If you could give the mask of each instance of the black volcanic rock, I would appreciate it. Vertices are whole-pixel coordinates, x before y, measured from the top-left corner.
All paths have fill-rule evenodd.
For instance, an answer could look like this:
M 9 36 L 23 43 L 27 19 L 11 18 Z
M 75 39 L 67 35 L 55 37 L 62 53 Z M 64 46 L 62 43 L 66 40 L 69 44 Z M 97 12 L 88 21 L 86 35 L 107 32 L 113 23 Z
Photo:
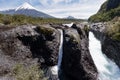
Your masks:
M 45 76 L 49 78 L 49 80 L 58 80 L 58 75 L 52 74 L 52 72 L 51 68 L 56 65 L 58 64 L 58 56 L 60 41 L 60 32 L 54 27 L 52 27 L 49 25 L 32 26 L 30 25 L 25 25 L 21 26 L 15 27 L 10 27 L 8 28 L 4 26 L 0 26 L 0 79 L 7 77 L 9 78 L 3 80 L 9 80 L 7 79 L 13 80 L 15 76 L 12 76 L 11 78 L 11 71 L 15 65 L 20 63 L 28 67 L 31 65 L 36 64 L 40 65 L 40 68 L 44 71 L 45 75 Z M 72 27 L 73 28 L 64 28 L 64 26 L 60 25 L 61 26 L 62 26 L 63 32 L 64 41 L 63 44 L 63 56 L 60 73 L 60 80 L 97 80 L 97 75 L 98 73 L 90 54 L 88 48 L 88 37 L 86 34 L 86 32 L 79 27 L 74 24 Z M 55 26 L 56 25 L 51 25 L 53 26 Z M 57 28 L 59 28 L 60 27 L 55 27 Z
M 27 25 L 23 25 L 25 26 L 21 26 L 14 28 L 15 27 L 7 29 L 4 28 L 4 31 L 1 31 L 0 34 L 0 76 L 5 77 L 9 75 L 14 66 L 19 63 L 22 64 L 26 65 L 26 67 L 29 67 L 30 65 L 39 64 L 42 69 L 45 70 L 49 69 L 52 66 L 56 65 L 58 61 L 58 57 L 59 43 L 60 38 L 59 40 L 60 33 L 55 28 L 49 27 L 44 26 L 46 27 L 39 26 L 39 27 Z M 49 31 L 49 30 L 53 31 L 53 32 L 49 34 L 48 32 L 42 32 L 45 31 Z M 1 30 L 2 28 L 2 27 L 0 28 Z M 48 75 L 47 77 L 49 77 Z M 5 78 L 4 80 L 6 80 Z M 12 78 L 11 80 L 13 80 Z M 5 76 L 2 76 L 3 75 Z M 0 78 L 1 80 L 1 77 Z
M 70 28 L 64 30 L 64 37 L 63 52 L 63 57 L 62 64 L 60 72 L 61 75 L 60 76 L 61 79 L 59 80 L 97 80 L 97 70 L 92 59 L 88 49 L 88 39 L 84 31 L 82 30 L 79 27 L 76 29 Z M 78 26 L 76 26 L 74 25 L 75 28 Z M 80 32 L 77 31 L 81 30 L 80 31 Z M 83 34 L 78 34 L 81 33 Z
M 112 39 L 109 37 L 105 37 L 104 41 L 102 43 L 102 49 L 103 53 L 104 53 L 112 60 L 119 66 L 120 69 L 120 42 Z

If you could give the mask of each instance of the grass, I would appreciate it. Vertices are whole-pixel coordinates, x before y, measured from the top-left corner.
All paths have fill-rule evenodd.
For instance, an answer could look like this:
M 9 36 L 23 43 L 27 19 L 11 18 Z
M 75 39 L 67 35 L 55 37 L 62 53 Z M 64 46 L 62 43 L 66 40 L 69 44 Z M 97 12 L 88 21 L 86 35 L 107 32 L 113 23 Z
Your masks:
M 12 73 L 16 80 L 46 80 L 48 79 L 44 78 L 44 75 L 42 69 L 41 71 L 38 65 L 33 65 L 27 68 L 22 64 L 16 64 L 13 68 Z
M 39 32 L 47 36 L 51 36 L 53 34 L 54 30 L 53 28 L 49 27 L 42 26 L 38 26 L 37 28 Z
M 120 33 L 117 33 L 113 35 L 112 38 L 115 40 L 120 41 Z
M 117 20 L 113 20 L 107 23 L 106 32 L 107 35 L 111 37 L 111 38 L 115 40 L 120 41 L 120 25 L 119 21 L 120 23 L 119 17 Z
M 70 23 L 73 22 L 77 23 L 83 21 L 85 20 L 77 19 L 66 19 L 52 18 L 46 18 L 34 17 L 22 15 L 16 15 L 18 14 L 12 15 L 6 15 L 0 14 L 0 23 L 2 23 L 6 25 L 12 25 L 13 26 L 14 25 L 15 26 L 27 24 L 37 25 L 46 24 L 47 24 L 51 23 L 56 24 Z

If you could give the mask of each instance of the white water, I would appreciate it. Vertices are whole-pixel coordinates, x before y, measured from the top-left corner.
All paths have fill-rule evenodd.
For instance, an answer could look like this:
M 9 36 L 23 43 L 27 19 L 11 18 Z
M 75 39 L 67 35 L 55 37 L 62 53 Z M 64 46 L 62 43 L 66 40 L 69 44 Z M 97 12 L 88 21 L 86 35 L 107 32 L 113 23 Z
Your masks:
M 58 71 L 60 68 L 62 60 L 63 48 L 63 32 L 60 28 L 59 30 L 61 34 L 60 39 L 60 43 L 58 56 L 58 64 L 52 67 L 51 66 L 51 71 L 53 75 L 58 75 Z
M 97 40 L 92 32 L 89 32 L 89 49 L 94 62 L 96 66 L 99 73 L 99 80 L 120 80 L 120 70 L 116 64 L 105 56 L 102 52 L 101 49 L 101 44 L 99 40 Z
M 74 23 L 73 22 L 69 24 L 63 24 L 63 26 L 66 26 L 71 27 Z
M 62 60 L 63 48 L 63 31 L 61 30 L 59 30 L 61 34 L 60 41 L 59 51 L 58 64 L 58 69 L 60 69 L 61 64 Z
M 56 64 L 55 66 L 53 66 L 51 67 L 51 71 L 53 75 L 58 75 L 58 68 Z

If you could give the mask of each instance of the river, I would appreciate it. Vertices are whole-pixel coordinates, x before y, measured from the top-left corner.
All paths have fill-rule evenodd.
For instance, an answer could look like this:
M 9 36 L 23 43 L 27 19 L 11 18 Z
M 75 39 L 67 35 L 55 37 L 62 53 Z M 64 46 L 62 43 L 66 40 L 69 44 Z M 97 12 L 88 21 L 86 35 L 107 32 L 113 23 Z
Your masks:
M 94 34 L 91 32 L 89 32 L 89 47 L 90 53 L 97 68 L 99 75 L 99 80 L 120 80 L 120 70 L 116 64 L 112 61 L 106 57 L 107 56 L 103 54 L 101 48 L 101 44 L 99 40 L 95 38 Z

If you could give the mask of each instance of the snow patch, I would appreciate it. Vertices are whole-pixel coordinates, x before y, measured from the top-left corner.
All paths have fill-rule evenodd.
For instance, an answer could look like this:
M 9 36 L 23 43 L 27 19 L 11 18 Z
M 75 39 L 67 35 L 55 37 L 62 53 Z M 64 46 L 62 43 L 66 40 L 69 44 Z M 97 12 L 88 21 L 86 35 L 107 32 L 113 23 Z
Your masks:
M 19 7 L 15 9 L 15 11 L 23 9 L 35 9 L 36 10 L 34 7 L 29 4 L 29 3 L 26 2 L 20 6 Z

